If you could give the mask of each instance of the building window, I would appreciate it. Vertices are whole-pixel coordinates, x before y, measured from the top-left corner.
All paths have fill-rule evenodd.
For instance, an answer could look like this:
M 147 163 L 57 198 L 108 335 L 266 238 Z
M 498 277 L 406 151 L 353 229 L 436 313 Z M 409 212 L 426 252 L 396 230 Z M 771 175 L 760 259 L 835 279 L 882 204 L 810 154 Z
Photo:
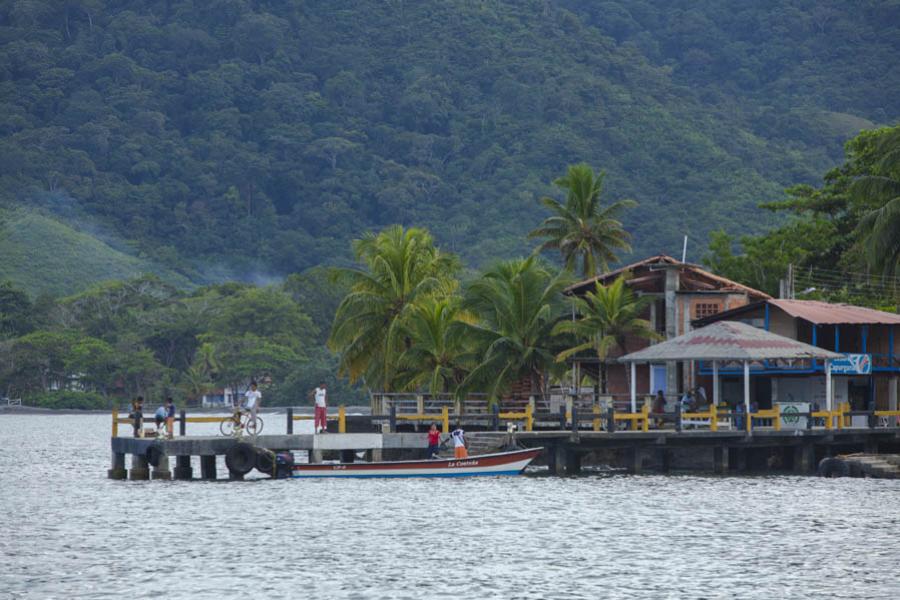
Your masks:
M 697 303 L 695 306 L 695 318 L 700 319 L 714 315 L 720 312 L 720 306 L 716 303 Z

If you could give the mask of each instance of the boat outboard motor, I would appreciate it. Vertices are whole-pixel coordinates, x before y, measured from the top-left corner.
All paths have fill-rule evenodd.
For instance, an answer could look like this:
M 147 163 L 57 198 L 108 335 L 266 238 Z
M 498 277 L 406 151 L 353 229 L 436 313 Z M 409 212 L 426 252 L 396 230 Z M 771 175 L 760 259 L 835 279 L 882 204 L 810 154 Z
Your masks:
M 290 452 L 280 452 L 275 455 L 275 479 L 291 478 L 294 462 L 294 455 Z

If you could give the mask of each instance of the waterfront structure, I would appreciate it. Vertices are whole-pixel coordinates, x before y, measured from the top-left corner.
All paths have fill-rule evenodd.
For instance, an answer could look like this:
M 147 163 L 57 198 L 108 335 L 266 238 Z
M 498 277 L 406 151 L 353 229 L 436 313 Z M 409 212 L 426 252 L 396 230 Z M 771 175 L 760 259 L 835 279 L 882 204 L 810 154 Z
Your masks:
M 832 362 L 832 373 L 834 377 L 833 397 L 836 405 L 846 403 L 855 411 L 866 410 L 872 402 L 877 410 L 897 410 L 900 373 L 900 315 L 863 307 L 808 300 L 773 299 L 769 298 L 694 320 L 694 326 L 702 329 L 720 322 L 743 322 L 763 330 L 840 354 L 841 358 Z M 826 362 L 814 358 L 789 361 L 766 360 L 751 365 L 754 383 L 750 391 L 752 401 L 761 408 L 768 408 L 777 403 L 794 402 L 822 407 L 826 405 Z M 725 395 L 731 397 L 739 395 L 740 369 L 729 367 L 720 370 Z M 714 366 L 706 360 L 698 364 L 697 383 L 708 387 Z
M 627 285 L 637 295 L 655 298 L 643 316 L 650 321 L 657 333 L 669 340 L 692 331 L 695 320 L 771 298 L 765 293 L 712 273 L 696 265 L 679 261 L 667 255 L 660 254 L 582 281 L 567 288 L 566 294 L 581 295 L 594 289 L 596 282 L 606 286 L 620 277 L 628 275 Z M 673 361 L 642 364 L 636 368 L 636 391 L 638 395 L 654 394 L 660 390 L 672 398 L 692 384 L 692 375 L 688 361 Z M 630 384 L 625 366 L 618 362 L 618 358 L 627 353 L 640 350 L 654 343 L 644 339 L 628 338 L 625 349 L 612 352 L 607 360 L 607 396 L 624 400 L 628 397 Z M 595 356 L 582 355 L 573 360 L 573 366 L 577 373 L 576 379 L 581 380 L 581 374 L 588 374 L 598 382 L 600 362 Z
M 631 370 L 631 383 L 630 397 L 632 412 L 636 412 L 636 366 L 640 363 L 667 362 L 679 360 L 710 362 L 713 376 L 712 389 L 712 403 L 717 406 L 720 400 L 719 369 L 740 369 L 743 376 L 743 414 L 751 414 L 751 365 L 780 364 L 793 364 L 799 361 L 819 360 L 824 364 L 826 409 L 832 411 L 832 361 L 844 358 L 841 354 L 782 336 L 741 322 L 731 321 L 721 321 L 619 358 L 620 362 L 628 364 Z

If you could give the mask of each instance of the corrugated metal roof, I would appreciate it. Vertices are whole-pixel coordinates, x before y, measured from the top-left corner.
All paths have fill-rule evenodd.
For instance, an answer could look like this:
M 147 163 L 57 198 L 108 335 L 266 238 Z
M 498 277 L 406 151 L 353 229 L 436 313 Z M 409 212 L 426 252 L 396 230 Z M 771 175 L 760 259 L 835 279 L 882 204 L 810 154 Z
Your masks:
M 756 361 L 761 360 L 818 358 L 823 359 L 837 359 L 843 355 L 782 336 L 740 322 L 730 321 L 721 321 L 696 330 L 689 333 L 630 354 L 620 358 L 620 362 L 644 362 L 682 360 Z
M 773 299 L 768 301 L 793 317 L 800 318 L 816 324 L 900 324 L 900 315 L 863 307 L 844 304 L 838 304 L 809 300 L 797 300 Z

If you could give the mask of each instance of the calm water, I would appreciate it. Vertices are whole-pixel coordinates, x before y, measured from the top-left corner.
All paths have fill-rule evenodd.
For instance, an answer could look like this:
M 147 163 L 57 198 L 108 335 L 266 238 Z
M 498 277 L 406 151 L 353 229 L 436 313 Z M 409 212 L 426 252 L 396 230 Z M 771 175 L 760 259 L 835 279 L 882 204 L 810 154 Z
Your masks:
M 108 416 L 0 416 L 0 598 L 238 598 L 629 598 L 900 598 L 900 481 L 792 477 L 742 478 L 631 476 L 570 478 L 534 477 L 460 480 L 359 480 L 208 482 L 116 482 L 104 479 L 108 463 Z

